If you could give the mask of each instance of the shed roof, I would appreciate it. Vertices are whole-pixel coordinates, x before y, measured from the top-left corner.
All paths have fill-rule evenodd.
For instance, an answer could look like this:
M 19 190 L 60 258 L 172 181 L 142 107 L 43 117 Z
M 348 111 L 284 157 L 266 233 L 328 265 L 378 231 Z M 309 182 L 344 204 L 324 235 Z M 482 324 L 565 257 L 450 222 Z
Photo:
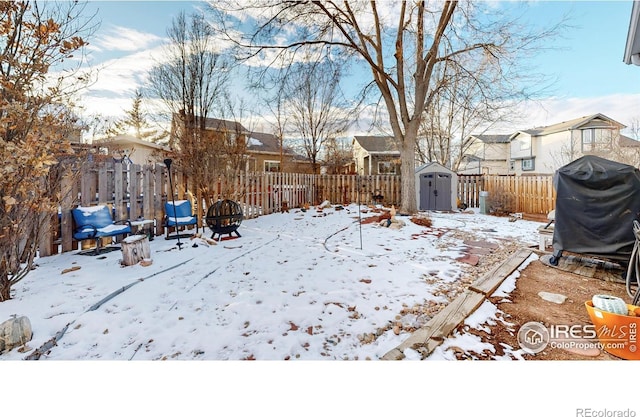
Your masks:
M 456 173 L 449 168 L 439 163 L 434 161 L 435 162 L 430 162 L 422 165 L 422 166 L 416 168 L 415 171 L 416 175 L 419 172 L 433 170 L 435 169 L 448 171 L 452 174 L 457 175 Z

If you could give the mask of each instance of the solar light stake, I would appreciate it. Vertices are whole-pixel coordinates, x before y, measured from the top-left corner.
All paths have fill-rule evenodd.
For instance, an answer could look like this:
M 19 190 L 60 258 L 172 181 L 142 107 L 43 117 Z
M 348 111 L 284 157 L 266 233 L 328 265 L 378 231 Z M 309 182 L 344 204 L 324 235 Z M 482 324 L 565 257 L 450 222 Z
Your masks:
M 360 245 L 360 250 L 364 249 L 363 248 L 362 239 L 362 226 L 361 209 L 360 204 L 361 206 L 360 195 L 361 197 L 360 180 L 360 174 L 358 174 L 357 177 L 357 181 L 358 195 L 357 200 L 358 198 L 358 221 L 359 225 Z
M 180 236 L 178 228 L 178 223 L 177 212 L 175 203 L 175 199 L 173 191 L 172 180 L 171 169 L 172 159 L 168 158 L 164 159 L 164 163 L 167 167 L 169 176 L 170 188 L 171 195 L 174 209 L 174 215 L 176 224 L 175 227 L 176 232 L 178 241 L 177 245 L 180 251 L 182 244 L 180 241 Z

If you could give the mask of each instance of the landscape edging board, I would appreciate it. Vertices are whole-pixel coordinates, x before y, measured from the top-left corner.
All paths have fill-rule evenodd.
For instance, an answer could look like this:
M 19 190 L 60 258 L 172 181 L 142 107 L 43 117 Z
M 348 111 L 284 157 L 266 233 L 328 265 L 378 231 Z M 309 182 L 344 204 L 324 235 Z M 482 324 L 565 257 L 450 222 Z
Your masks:
M 409 338 L 393 349 L 383 355 L 382 360 L 400 360 L 405 359 L 404 350 L 410 348 L 420 353 L 423 358 L 429 356 L 453 331 L 457 327 L 485 301 L 504 281 L 509 276 L 529 257 L 532 251 L 526 248 L 521 248 L 513 254 L 497 267 L 478 279 L 466 290 L 437 314 L 423 327 L 411 334 Z

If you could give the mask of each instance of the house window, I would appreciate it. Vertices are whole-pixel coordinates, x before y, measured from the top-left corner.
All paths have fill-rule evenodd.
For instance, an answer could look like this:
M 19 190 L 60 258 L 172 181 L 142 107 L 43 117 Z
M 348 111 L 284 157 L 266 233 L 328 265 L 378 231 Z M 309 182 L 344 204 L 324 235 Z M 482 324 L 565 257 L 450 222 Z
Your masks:
M 520 146 L 520 150 L 527 150 L 531 149 L 531 138 L 522 138 L 520 139 L 519 140 Z
M 585 129 L 581 131 L 582 135 L 582 147 L 583 151 L 589 151 L 593 149 L 594 137 L 594 130 L 592 129 Z
M 265 172 L 280 172 L 280 162 L 278 161 L 264 161 L 264 168 Z
M 382 161 L 378 162 L 378 174 L 396 174 L 396 165 L 390 161 Z
M 524 159 L 521 161 L 521 165 L 522 171 L 533 171 L 535 168 L 534 159 Z
M 614 135 L 612 130 L 605 129 L 585 129 L 581 131 L 582 135 L 582 148 L 583 152 L 586 152 L 600 150 L 609 150 L 611 147 L 611 140 Z

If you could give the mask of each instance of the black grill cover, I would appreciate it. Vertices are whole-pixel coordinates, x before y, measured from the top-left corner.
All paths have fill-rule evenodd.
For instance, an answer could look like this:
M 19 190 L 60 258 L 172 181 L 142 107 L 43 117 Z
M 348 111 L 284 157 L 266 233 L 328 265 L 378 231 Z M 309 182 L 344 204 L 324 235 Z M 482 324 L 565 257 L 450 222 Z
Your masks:
M 554 177 L 554 186 L 556 190 L 556 203 L 553 241 L 554 255 L 564 250 L 577 253 L 619 260 L 629 260 L 635 241 L 633 230 L 633 220 L 639 220 L 640 208 L 640 171 L 635 167 L 594 156 L 584 156 L 557 170 Z

